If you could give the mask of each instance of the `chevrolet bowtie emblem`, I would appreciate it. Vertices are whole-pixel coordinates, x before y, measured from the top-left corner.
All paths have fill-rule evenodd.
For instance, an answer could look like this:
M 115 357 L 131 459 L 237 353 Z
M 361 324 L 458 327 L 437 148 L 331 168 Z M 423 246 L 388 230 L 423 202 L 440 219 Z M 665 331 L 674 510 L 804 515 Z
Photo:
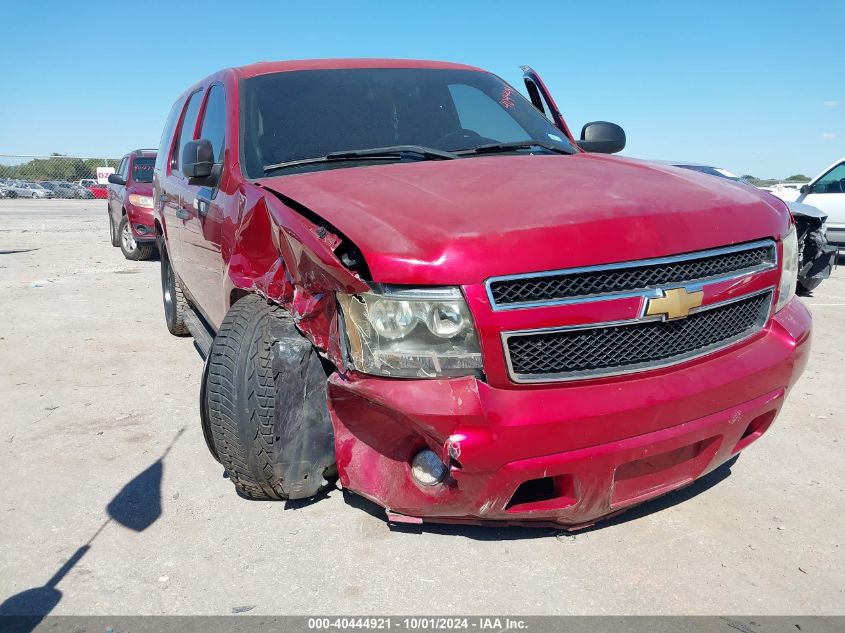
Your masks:
M 702 304 L 703 298 L 703 291 L 698 291 L 689 293 L 683 288 L 677 288 L 663 291 L 663 296 L 655 298 L 648 299 L 646 311 L 646 316 L 654 316 L 663 315 L 668 320 L 684 318 L 689 315 L 690 309 L 698 307 Z

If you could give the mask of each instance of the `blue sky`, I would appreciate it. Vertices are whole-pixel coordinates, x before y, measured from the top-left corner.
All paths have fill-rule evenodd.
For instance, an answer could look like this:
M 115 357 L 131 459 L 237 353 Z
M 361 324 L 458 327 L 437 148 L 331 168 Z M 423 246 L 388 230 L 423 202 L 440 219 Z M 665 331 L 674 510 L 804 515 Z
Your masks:
M 845 5 L 841 0 L 821 2 L 549 2 L 330 2 L 227 0 L 109 3 L 31 0 L 3 0 L 0 66 L 3 88 L 0 103 L 0 154 L 36 154 L 56 152 L 88 156 L 119 156 L 131 148 L 155 146 L 171 103 L 186 86 L 219 68 L 264 60 L 325 57 L 392 57 L 452 60 L 481 66 L 521 88 L 520 63 L 535 66 L 550 88 L 575 134 L 586 121 L 603 119 L 620 123 L 628 134 L 627 156 L 698 161 L 761 177 L 785 177 L 798 171 L 811 175 L 845 154 L 845 85 L 841 59 Z

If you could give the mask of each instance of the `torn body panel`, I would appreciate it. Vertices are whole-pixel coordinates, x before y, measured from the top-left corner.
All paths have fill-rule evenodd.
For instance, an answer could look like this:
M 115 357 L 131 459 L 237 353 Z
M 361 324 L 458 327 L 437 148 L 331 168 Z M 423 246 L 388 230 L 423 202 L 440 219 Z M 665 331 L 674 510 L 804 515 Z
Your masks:
M 826 217 L 823 213 L 811 214 L 804 209 L 815 209 L 806 205 L 799 205 L 795 203 L 789 203 L 795 221 L 797 234 L 799 258 L 798 283 L 799 291 L 806 294 L 811 292 L 823 281 L 829 277 L 836 262 L 838 251 L 837 247 L 828 243 L 823 231 L 824 222 Z
M 228 293 L 236 288 L 256 293 L 281 306 L 291 315 L 297 327 L 317 349 L 341 370 L 344 366 L 338 335 L 336 292 L 365 292 L 369 288 L 355 273 L 341 263 L 334 251 L 343 244 L 343 238 L 318 225 L 278 200 L 261 195 L 252 200 L 247 197 L 228 263 Z

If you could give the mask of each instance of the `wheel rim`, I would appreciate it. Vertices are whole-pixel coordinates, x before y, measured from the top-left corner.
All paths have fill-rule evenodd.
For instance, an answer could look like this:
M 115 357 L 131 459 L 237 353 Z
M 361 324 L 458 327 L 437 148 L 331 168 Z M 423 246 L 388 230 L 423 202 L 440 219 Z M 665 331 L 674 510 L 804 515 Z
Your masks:
M 132 235 L 128 222 L 124 224 L 121 238 L 124 249 L 128 252 L 134 251 L 136 247 L 136 243 L 134 238 Z

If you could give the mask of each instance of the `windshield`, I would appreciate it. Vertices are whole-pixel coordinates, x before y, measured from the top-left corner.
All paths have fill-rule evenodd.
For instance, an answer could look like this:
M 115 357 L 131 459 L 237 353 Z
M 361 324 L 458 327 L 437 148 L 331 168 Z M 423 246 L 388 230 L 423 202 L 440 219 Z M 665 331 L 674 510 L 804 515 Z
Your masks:
M 275 73 L 246 79 L 242 83 L 242 161 L 248 178 L 263 177 L 266 166 L 319 157 L 336 152 L 400 146 L 412 146 L 452 152 L 494 143 L 537 140 L 569 153 L 577 151 L 551 123 L 526 99 L 503 81 L 489 73 L 469 70 L 401 68 L 397 69 L 366 69 L 319 70 Z M 330 167 L 370 164 L 363 157 L 358 161 L 347 161 Z M 536 151 L 548 153 L 547 149 L 521 147 L 505 151 Z M 327 164 L 297 166 L 297 170 L 327 168 Z
M 152 182 L 153 173 L 156 157 L 139 157 L 135 159 L 133 164 L 132 179 L 137 182 L 148 183 Z

